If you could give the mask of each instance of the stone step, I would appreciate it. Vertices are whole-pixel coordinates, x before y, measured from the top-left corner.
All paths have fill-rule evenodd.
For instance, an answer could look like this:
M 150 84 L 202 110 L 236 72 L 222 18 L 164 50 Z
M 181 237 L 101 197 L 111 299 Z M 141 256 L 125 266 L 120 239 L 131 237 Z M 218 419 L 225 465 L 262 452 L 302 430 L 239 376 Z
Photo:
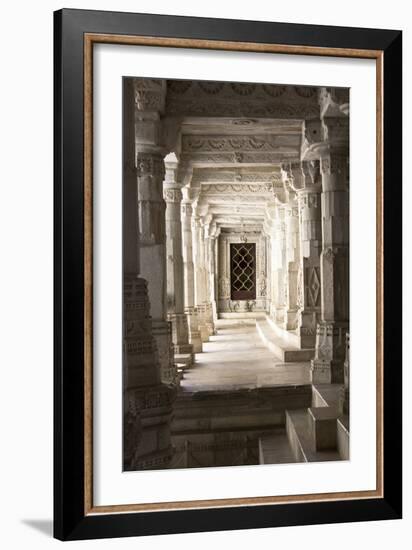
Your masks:
M 349 460 L 350 456 L 349 437 L 349 420 L 347 416 L 344 416 L 337 419 L 337 445 L 339 453 L 343 460 Z
M 292 345 L 283 338 L 277 334 L 276 334 L 271 325 L 266 319 L 261 320 L 256 320 L 256 326 L 258 334 L 265 345 L 284 363 L 291 362 L 307 362 L 314 358 L 314 349 L 300 349 L 296 346 Z
M 311 433 L 312 445 L 314 445 L 316 451 L 325 450 L 337 450 L 337 418 L 338 414 L 336 408 L 326 407 L 313 407 L 313 406 L 308 409 L 310 432 Z
M 283 432 L 275 432 L 271 434 L 266 434 L 259 438 L 259 464 L 280 464 L 295 463 L 296 461 L 295 457 L 290 445 L 286 432 L 282 431 Z
M 264 311 L 260 312 L 259 311 L 255 312 L 230 312 L 222 313 L 224 312 L 218 314 L 218 319 L 216 322 L 217 325 L 232 321 L 237 321 L 241 322 L 246 320 L 253 321 L 257 319 L 265 319 L 266 315 Z
M 318 407 L 328 407 L 332 408 L 336 410 L 338 409 L 341 391 L 343 384 L 317 384 L 313 386 L 313 406 Z
M 190 368 L 193 364 L 193 355 L 191 354 L 175 354 L 174 356 L 174 360 L 176 364 L 181 365 L 185 368 Z
M 294 457 L 297 462 L 317 462 L 342 460 L 338 450 L 322 450 L 316 451 L 314 447 L 311 435 L 310 420 L 308 413 L 308 409 L 300 409 L 296 410 L 286 410 L 286 430 L 288 438 Z
M 311 385 L 297 386 L 293 385 L 231 390 L 215 390 L 191 392 L 179 392 L 174 403 L 174 413 L 172 425 L 172 433 L 220 430 L 229 430 L 245 428 L 252 429 L 264 429 L 272 431 L 276 426 L 283 427 L 285 420 L 285 408 L 292 407 L 298 409 L 310 406 L 311 400 Z

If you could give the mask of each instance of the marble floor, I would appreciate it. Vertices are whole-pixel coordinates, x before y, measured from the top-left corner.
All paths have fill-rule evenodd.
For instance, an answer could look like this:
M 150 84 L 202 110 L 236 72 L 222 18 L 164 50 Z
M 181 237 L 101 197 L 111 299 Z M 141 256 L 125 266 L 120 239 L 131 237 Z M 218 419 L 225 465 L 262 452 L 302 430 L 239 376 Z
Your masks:
M 280 359 L 264 345 L 257 332 L 254 321 L 250 319 L 220 320 L 216 323 L 217 334 L 210 337 L 210 341 L 203 345 L 203 353 L 196 354 L 194 366 L 185 371 L 181 384 L 181 391 L 202 391 L 224 389 L 231 390 L 269 386 L 310 384 L 309 363 L 282 363 Z

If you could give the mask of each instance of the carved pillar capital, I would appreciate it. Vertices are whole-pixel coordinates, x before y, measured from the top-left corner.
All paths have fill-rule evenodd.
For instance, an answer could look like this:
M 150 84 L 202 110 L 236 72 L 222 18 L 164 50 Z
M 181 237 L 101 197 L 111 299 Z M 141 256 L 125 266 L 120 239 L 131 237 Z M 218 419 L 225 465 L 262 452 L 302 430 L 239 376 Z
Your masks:
M 138 182 L 138 196 L 139 218 L 140 242 L 142 246 L 149 246 L 164 243 L 164 213 L 165 205 L 162 192 L 162 184 L 165 171 L 163 157 L 160 153 L 148 152 L 143 152 L 139 151 L 136 155 L 136 167 Z
M 134 105 L 135 135 L 136 150 L 139 151 L 157 152 L 161 151 L 163 154 L 167 153 L 165 144 L 167 140 L 164 125 L 161 116 L 164 110 L 166 93 L 166 82 L 159 79 L 133 78 Z
M 348 151 L 345 149 L 334 149 L 330 148 L 327 155 L 326 155 L 321 158 L 320 165 L 322 177 L 322 188 L 324 192 L 333 191 L 347 191 L 349 187 L 349 164 Z
M 180 204 L 182 200 L 182 193 L 180 188 L 178 187 L 166 187 L 163 192 L 164 200 L 165 198 L 166 203 L 173 203 Z
M 165 107 L 166 87 L 166 81 L 161 79 L 139 78 L 133 78 L 135 104 L 138 111 L 156 111 L 163 112 Z
M 182 218 L 189 221 L 192 216 L 192 211 L 193 211 L 191 202 L 183 199 L 181 205 L 181 210 Z
M 345 117 L 326 117 L 322 119 L 322 130 L 323 140 L 328 144 L 330 148 L 337 149 L 344 149 L 348 154 L 349 142 L 349 118 L 345 116 Z

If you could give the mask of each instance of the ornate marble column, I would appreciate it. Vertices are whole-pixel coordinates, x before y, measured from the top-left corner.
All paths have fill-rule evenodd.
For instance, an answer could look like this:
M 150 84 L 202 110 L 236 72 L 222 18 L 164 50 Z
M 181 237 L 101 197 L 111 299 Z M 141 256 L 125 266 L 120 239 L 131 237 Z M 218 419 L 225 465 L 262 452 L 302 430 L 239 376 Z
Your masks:
M 286 256 L 285 260 L 286 264 L 285 275 L 285 308 L 283 326 L 284 330 L 293 330 L 297 329 L 299 320 L 299 312 L 301 305 L 301 284 L 299 228 L 299 214 L 297 197 L 291 186 L 292 175 L 289 166 L 282 168 L 282 176 L 284 180 L 285 192 L 286 199 L 285 206 L 285 226 Z
M 200 336 L 197 311 L 195 307 L 194 292 L 194 270 L 193 257 L 192 234 L 192 209 L 191 190 L 187 188 L 183 188 L 183 200 L 181 205 L 182 225 L 182 246 L 184 273 L 184 310 L 187 318 L 189 341 L 192 346 L 195 353 L 202 352 L 202 342 Z
M 164 160 L 165 150 L 160 115 L 164 108 L 165 94 L 165 82 L 160 80 L 144 79 L 134 79 L 135 85 L 135 134 L 138 193 L 137 199 L 139 215 L 140 247 L 140 267 L 142 276 L 148 281 L 148 287 L 152 320 L 153 332 L 156 339 L 159 358 L 161 366 L 161 379 L 167 383 L 176 383 L 177 379 L 173 358 L 173 349 L 171 337 L 171 327 L 167 320 L 166 293 L 166 255 L 165 232 L 165 203 L 163 197 L 163 181 L 165 173 Z
M 322 243 L 322 251 L 320 257 L 321 287 L 321 319 L 317 326 L 315 356 L 311 363 L 311 375 L 313 383 L 344 383 L 345 336 L 349 325 L 349 161 L 349 145 L 348 90 L 323 88 L 319 92 L 320 120 L 312 120 L 304 124 L 302 140 L 302 159 L 307 160 L 320 159 L 320 166 L 322 185 L 321 203 Z
M 300 296 L 301 308 L 299 314 L 298 331 L 302 348 L 314 348 L 315 344 L 317 323 L 320 319 L 321 303 L 321 289 L 320 256 L 322 248 L 321 205 L 321 184 L 319 166 L 319 161 L 304 161 L 292 166 L 293 182 L 293 187 L 298 196 L 299 210 L 300 254 Z
M 215 283 L 216 264 L 215 259 L 216 232 L 217 228 L 215 223 L 209 221 L 206 229 L 205 250 L 205 275 L 207 287 L 206 289 L 207 295 L 206 294 L 207 314 L 207 324 L 211 336 L 215 331 L 214 322 L 217 317 Z
M 139 222 L 137 192 L 137 174 L 135 154 L 134 125 L 135 99 L 135 81 L 127 79 L 125 83 L 124 96 L 125 132 L 124 147 L 123 216 L 123 311 L 124 321 L 123 325 L 124 411 L 123 438 L 123 466 L 125 470 L 147 469 L 167 467 L 172 457 L 170 429 L 173 401 L 175 397 L 175 388 L 161 383 L 160 365 L 158 359 L 156 342 L 153 336 L 147 285 L 147 281 L 140 275 L 139 248 Z
M 167 265 L 167 305 L 168 319 L 172 324 L 172 337 L 175 355 L 188 354 L 192 355 L 193 351 L 192 345 L 189 343 L 187 319 L 184 310 L 184 277 L 182 247 L 182 234 L 181 211 L 182 193 L 181 189 L 182 185 L 178 177 L 178 165 L 177 160 L 166 160 L 166 177 L 164 183 L 164 196 L 166 203 L 166 243 Z
M 214 223 L 210 241 L 211 247 L 211 256 L 210 275 L 211 297 L 213 320 L 214 324 L 218 317 L 217 303 L 218 299 L 218 238 L 220 234 L 220 228 Z
M 201 340 L 203 342 L 207 342 L 209 338 L 209 332 L 206 323 L 206 309 L 204 295 L 204 275 L 203 271 L 204 235 L 204 230 L 202 225 L 200 216 L 198 216 L 196 212 L 197 206 L 193 208 L 192 222 L 193 248 L 195 293 L 195 303 L 198 316 L 198 324 Z
M 286 296 L 285 285 L 286 258 L 285 217 L 285 208 L 283 204 L 278 204 L 275 210 L 275 217 L 272 224 L 272 231 L 271 235 L 272 245 L 272 275 L 273 279 L 272 290 L 272 318 L 279 326 L 283 326 L 285 321 Z
M 229 311 L 231 299 L 230 286 L 229 260 L 228 255 L 228 249 L 226 237 L 226 234 L 220 231 L 217 241 L 218 253 L 218 282 L 217 286 L 218 296 L 218 312 L 222 312 Z
M 259 290 L 261 298 L 266 297 L 265 309 L 266 313 L 270 311 L 271 294 L 272 286 L 271 259 L 271 243 L 270 232 L 266 226 L 264 229 L 264 245 L 265 253 L 264 274 L 265 276 L 261 278 Z
M 323 247 L 320 260 L 322 287 L 322 302 L 321 321 L 318 325 L 317 329 L 315 358 L 312 362 L 312 378 L 314 382 L 336 383 L 343 382 L 343 365 L 345 357 L 345 338 L 349 323 L 349 228 L 348 165 L 347 151 L 341 150 L 334 151 L 330 149 L 329 154 L 321 158 L 322 186 L 322 221 Z

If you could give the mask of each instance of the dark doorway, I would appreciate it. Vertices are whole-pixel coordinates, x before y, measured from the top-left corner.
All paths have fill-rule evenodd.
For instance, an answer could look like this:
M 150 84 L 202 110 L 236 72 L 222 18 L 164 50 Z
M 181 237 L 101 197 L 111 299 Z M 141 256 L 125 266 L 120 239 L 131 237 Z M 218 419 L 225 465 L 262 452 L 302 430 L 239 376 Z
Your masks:
M 255 243 L 234 243 L 230 245 L 231 271 L 231 300 L 252 300 L 256 299 L 256 247 Z

